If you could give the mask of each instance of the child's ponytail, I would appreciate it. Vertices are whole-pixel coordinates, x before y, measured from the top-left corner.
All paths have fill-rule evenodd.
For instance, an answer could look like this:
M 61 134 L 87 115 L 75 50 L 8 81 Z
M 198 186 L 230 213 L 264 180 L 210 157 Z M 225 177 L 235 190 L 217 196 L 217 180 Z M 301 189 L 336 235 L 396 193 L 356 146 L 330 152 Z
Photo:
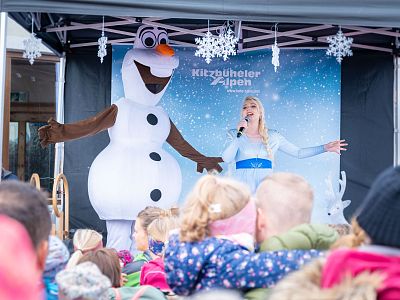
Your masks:
M 349 234 L 341 237 L 332 245 L 330 249 L 344 248 L 356 248 L 364 244 L 366 244 L 370 243 L 369 237 L 367 235 L 365 231 L 361 228 L 356 219 L 357 218 L 353 218 L 351 222 L 351 224 L 352 232 Z
M 209 223 L 215 221 L 231 217 L 237 213 L 246 206 L 250 199 L 250 194 L 249 190 L 244 184 L 225 178 L 219 177 L 212 175 L 207 175 L 199 179 L 186 201 L 182 214 L 180 228 L 180 240 L 188 242 L 200 241 L 210 235 L 209 228 Z
M 66 267 L 67 269 L 72 267 L 76 265 L 84 253 L 102 248 L 103 244 L 102 243 L 102 235 L 96 231 L 88 229 L 78 229 L 75 233 L 73 238 L 74 252 L 71 256 Z

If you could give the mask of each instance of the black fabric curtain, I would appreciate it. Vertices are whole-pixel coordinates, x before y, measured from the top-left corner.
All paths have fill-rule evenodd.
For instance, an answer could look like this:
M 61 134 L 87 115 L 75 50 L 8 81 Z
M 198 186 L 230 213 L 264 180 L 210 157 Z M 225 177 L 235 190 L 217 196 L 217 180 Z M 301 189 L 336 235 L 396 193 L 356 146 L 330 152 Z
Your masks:
M 386 168 L 393 165 L 394 143 L 393 98 L 394 63 L 392 55 L 378 54 L 371 52 L 356 53 L 353 57 L 345 58 L 342 65 L 341 92 L 341 137 L 349 142 L 348 151 L 341 155 L 341 169 L 347 172 L 347 187 L 343 199 L 348 199 L 352 201 L 351 205 L 343 211 L 348 221 L 359 206 L 376 176 Z
M 111 53 L 105 57 L 102 65 L 97 55 L 97 48 L 81 48 L 66 56 L 65 103 L 65 123 L 69 123 L 77 121 L 93 116 L 97 113 L 110 106 L 111 92 Z M 70 219 L 71 229 L 78 228 L 90 228 L 105 233 L 105 222 L 100 220 L 89 202 L 87 185 L 89 169 L 93 161 L 99 152 L 106 147 L 109 142 L 107 130 L 92 137 L 71 141 L 65 143 L 65 151 L 64 172 L 69 182 L 70 190 Z
M 296 1 L 292 0 L 228 0 L 205 0 L 199 1 L 189 0 L 161 1 L 115 0 L 111 1 L 101 0 L 68 0 L 64 1 L 54 0 L 0 0 L 0 11 L 17 12 L 39 12 L 117 16 L 151 17 L 172 18 L 201 19 L 234 20 L 269 22 L 282 22 L 299 23 L 353 25 L 398 27 L 400 23 L 400 6 L 398 0 L 333 0 L 329 1 L 313 0 Z

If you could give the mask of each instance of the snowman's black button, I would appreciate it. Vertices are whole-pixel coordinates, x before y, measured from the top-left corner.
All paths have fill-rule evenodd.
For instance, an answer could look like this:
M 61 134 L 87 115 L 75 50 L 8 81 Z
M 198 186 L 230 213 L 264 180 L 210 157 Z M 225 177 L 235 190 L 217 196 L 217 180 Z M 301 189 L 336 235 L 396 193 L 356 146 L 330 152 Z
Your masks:
M 159 161 L 161 160 L 161 156 L 156 152 L 152 152 L 149 154 L 150 158 L 154 161 Z
M 152 201 L 156 202 L 160 200 L 162 195 L 160 190 L 159 189 L 155 189 L 151 191 L 150 196 L 151 200 L 154 200 Z
M 147 115 L 147 122 L 151 125 L 156 125 L 158 123 L 158 119 L 155 115 L 150 113 L 150 114 Z

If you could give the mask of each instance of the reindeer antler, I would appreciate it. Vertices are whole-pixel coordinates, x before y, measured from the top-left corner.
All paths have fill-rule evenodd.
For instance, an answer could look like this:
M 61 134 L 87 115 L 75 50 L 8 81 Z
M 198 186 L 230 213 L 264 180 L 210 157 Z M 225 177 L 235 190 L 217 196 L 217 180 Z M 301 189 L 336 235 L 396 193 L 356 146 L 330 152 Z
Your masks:
M 338 199 L 341 200 L 342 200 L 346 187 L 346 183 L 347 179 L 346 180 L 346 175 L 345 171 L 341 171 L 341 178 L 343 179 L 339 179 L 339 183 L 340 185 Z
M 327 196 L 328 201 L 332 202 L 335 201 L 336 196 L 334 191 L 332 183 L 332 178 L 330 173 L 327 179 L 326 177 L 325 180 L 324 180 L 327 187 L 325 193 L 328 197 Z

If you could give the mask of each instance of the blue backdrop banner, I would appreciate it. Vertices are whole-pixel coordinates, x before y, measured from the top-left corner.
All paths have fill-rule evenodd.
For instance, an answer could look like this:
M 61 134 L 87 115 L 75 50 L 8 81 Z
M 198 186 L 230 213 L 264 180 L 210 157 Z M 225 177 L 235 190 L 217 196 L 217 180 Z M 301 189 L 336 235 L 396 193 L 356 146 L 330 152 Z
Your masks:
M 273 68 L 270 50 L 242 54 L 232 57 L 225 62 L 221 59 L 216 59 L 207 65 L 203 59 L 194 56 L 194 48 L 177 48 L 176 53 L 181 63 L 174 73 L 170 84 L 160 103 L 187 141 L 204 154 L 210 156 L 220 156 L 226 144 L 226 134 L 229 129 L 234 128 L 240 119 L 240 113 L 243 100 L 246 96 L 253 95 L 260 98 L 265 108 L 267 127 L 277 130 L 291 142 L 300 147 L 320 145 L 339 138 L 340 130 L 340 65 L 333 59 L 326 56 L 324 50 L 280 50 L 280 67 L 276 73 Z M 300 160 L 278 152 L 275 158 L 275 171 L 293 172 L 305 177 L 314 188 L 315 198 L 313 217 L 313 222 L 328 222 L 327 217 L 326 184 L 324 179 L 332 176 L 334 189 L 338 187 L 337 180 L 340 166 L 339 155 L 328 153 Z M 180 200 L 182 203 L 195 182 L 201 175 L 196 172 L 196 163 L 182 157 L 166 143 L 165 148 L 176 157 L 182 171 L 183 182 Z M 124 96 L 121 75 L 122 60 L 126 52 L 132 46 L 113 46 L 112 87 L 112 103 Z M 223 164 L 224 170 L 228 167 Z

